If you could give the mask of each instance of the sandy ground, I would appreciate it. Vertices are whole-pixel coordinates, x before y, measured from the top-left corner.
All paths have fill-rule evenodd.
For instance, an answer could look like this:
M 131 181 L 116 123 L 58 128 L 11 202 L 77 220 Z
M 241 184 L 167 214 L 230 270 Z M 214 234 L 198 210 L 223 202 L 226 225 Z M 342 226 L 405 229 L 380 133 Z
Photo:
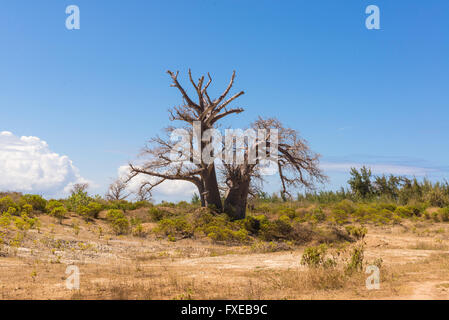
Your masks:
M 449 225 L 418 222 L 392 227 L 370 227 L 366 239 L 365 262 L 382 259 L 380 290 L 368 290 L 365 285 L 367 274 L 362 273 L 346 278 L 342 274 L 331 271 L 316 272 L 300 264 L 303 247 L 297 247 L 290 251 L 272 252 L 258 252 L 249 246 L 230 246 L 214 244 L 205 239 L 187 239 L 171 242 L 152 237 L 115 236 L 108 232 L 108 225 L 102 221 L 87 223 L 75 217 L 65 220 L 61 226 L 52 218 L 43 216 L 41 231 L 29 230 L 18 247 L 3 246 L 0 257 L 0 299 L 7 299 L 449 299 Z M 80 289 L 69 290 L 66 285 L 68 265 L 76 265 L 80 271 Z M 72 226 L 79 223 L 78 235 Z

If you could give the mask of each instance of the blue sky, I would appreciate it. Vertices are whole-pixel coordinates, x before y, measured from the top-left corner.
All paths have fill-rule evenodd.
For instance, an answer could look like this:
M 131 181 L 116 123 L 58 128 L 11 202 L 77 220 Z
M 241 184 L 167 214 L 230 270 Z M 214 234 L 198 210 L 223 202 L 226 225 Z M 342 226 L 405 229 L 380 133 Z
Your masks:
M 134 159 L 145 142 L 169 124 L 167 110 L 181 101 L 177 91 L 171 87 L 166 70 L 178 70 L 185 85 L 187 69 L 191 68 L 195 76 L 210 72 L 214 79 L 212 92 L 219 93 L 228 82 L 233 69 L 238 71 L 234 90 L 245 90 L 246 94 L 238 102 L 246 111 L 227 124 L 242 128 L 259 115 L 277 117 L 287 125 L 296 129 L 308 140 L 313 150 L 323 155 L 323 166 L 332 181 L 325 188 L 335 188 L 346 183 L 348 166 L 368 163 L 378 172 L 415 174 L 436 179 L 448 178 L 449 62 L 449 1 L 360 1 L 285 1 L 249 0 L 153 1 L 135 0 L 125 1 L 82 0 L 4 1 L 0 3 L 0 38 L 2 42 L 0 53 L 0 131 L 7 131 L 18 137 L 33 136 L 45 141 L 51 151 L 69 157 L 81 176 L 93 183 L 92 192 L 103 194 L 120 166 Z M 74 4 L 80 6 L 81 30 L 65 29 L 65 7 Z M 380 30 L 367 30 L 365 8 L 372 3 L 380 8 Z

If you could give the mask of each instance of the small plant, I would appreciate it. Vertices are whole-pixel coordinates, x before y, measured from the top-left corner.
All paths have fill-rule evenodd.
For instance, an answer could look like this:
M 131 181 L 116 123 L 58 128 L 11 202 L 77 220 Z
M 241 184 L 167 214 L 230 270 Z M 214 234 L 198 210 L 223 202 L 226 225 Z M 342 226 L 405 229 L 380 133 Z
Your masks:
M 439 209 L 438 213 L 439 217 L 442 222 L 448 222 L 449 220 L 449 207 L 447 207 Z
M 322 266 L 326 265 L 325 264 L 325 256 L 327 251 L 327 247 L 325 244 L 321 244 L 321 245 L 313 247 L 309 247 L 305 249 L 301 259 L 301 264 L 310 267 L 314 267 L 314 268 Z
M 73 231 L 74 229 L 74 233 L 77 237 L 80 231 L 80 228 L 79 223 L 75 223 L 72 225 Z
M 350 273 L 358 271 L 362 271 L 363 267 L 364 253 L 364 245 L 363 243 L 354 247 L 351 254 L 349 261 L 346 267 L 347 274 L 348 273 Z
M 353 226 L 346 226 L 346 230 L 348 233 L 348 234 L 352 236 L 358 240 L 363 239 L 366 235 L 368 231 L 366 227 L 359 226 L 361 227 Z
M 145 237 L 147 235 L 141 223 L 137 223 L 133 229 L 132 234 L 135 236 L 141 237 Z

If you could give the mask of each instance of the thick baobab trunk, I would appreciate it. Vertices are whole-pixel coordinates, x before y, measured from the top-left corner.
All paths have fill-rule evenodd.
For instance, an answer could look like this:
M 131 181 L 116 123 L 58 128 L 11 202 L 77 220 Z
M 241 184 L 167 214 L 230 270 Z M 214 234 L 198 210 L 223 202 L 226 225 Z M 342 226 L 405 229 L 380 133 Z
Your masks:
M 204 183 L 204 188 L 205 192 L 204 195 L 206 202 L 206 206 L 214 205 L 218 211 L 222 211 L 223 207 L 218 186 L 215 168 L 215 164 L 211 164 L 202 174 L 202 176 Z
M 235 220 L 241 219 L 245 219 L 246 213 L 247 201 L 249 192 L 250 184 L 250 177 L 246 177 L 239 181 L 233 181 L 233 186 L 229 190 L 226 199 L 225 198 L 224 210 L 228 216 Z

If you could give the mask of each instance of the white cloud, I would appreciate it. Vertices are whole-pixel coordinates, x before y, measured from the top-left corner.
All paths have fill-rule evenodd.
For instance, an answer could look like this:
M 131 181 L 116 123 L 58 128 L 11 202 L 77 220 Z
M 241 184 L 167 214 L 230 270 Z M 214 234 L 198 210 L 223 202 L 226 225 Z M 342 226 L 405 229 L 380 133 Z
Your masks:
M 164 200 L 169 201 L 190 200 L 193 194 L 198 191 L 195 185 L 187 181 L 175 180 L 168 180 L 155 187 L 152 193 L 154 198 L 159 201 Z M 139 187 L 143 182 L 150 181 L 156 181 L 156 178 L 151 177 L 143 175 L 138 175 L 130 181 L 127 188 L 129 192 L 133 192 L 137 191 Z M 129 167 L 126 165 L 119 167 L 117 175 L 121 178 L 126 177 L 129 173 Z
M 48 196 L 55 196 L 60 195 L 68 191 L 71 185 L 78 182 L 87 182 L 80 175 L 78 170 L 67 156 L 62 156 L 51 151 L 47 143 L 39 138 L 31 136 L 25 136 L 19 137 L 8 131 L 0 132 L 0 190 L 7 191 L 18 191 L 32 193 L 39 193 Z
M 365 165 L 368 169 L 369 167 L 374 174 L 389 174 L 398 175 L 421 176 L 425 176 L 436 171 L 435 169 L 422 167 L 401 165 L 387 164 L 364 164 L 353 162 L 322 162 L 320 166 L 324 171 L 333 172 L 341 172 L 348 173 L 352 167 L 359 169 Z

